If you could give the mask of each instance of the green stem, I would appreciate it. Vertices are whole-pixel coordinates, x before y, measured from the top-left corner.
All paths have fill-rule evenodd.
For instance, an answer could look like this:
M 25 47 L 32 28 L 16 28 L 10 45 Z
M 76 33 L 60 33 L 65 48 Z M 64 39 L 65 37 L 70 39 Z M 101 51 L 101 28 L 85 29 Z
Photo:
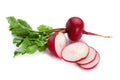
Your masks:
M 56 28 L 58 29 L 46 30 L 43 32 L 61 32 L 66 33 L 66 32 L 65 28 Z M 31 29 L 31 33 L 32 32 L 40 33 L 40 31 L 32 31 Z

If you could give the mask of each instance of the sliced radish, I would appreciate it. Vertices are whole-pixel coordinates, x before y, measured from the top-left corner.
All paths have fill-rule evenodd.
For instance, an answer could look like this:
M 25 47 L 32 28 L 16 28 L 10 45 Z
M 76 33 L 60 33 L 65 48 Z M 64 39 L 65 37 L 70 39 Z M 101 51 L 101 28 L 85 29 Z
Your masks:
M 76 62 L 84 58 L 88 55 L 89 51 L 89 48 L 87 44 L 80 42 L 75 42 L 73 43 L 68 45 L 63 49 L 62 53 L 62 57 L 65 61 L 72 62 Z
M 95 49 L 91 47 L 90 48 L 89 53 L 87 57 L 86 58 L 81 60 L 76 63 L 80 64 L 87 64 L 93 61 L 96 57 L 97 53 Z
M 55 56 L 60 58 L 61 56 L 62 49 L 66 46 L 66 41 L 67 43 L 65 35 L 61 32 L 56 32 L 58 33 L 54 33 L 48 40 L 47 44 L 48 48 L 50 51 L 50 52 L 54 54 Z
M 98 52 L 95 59 L 95 60 L 87 64 L 80 65 L 78 65 L 84 69 L 88 69 L 86 70 L 93 69 L 95 67 L 96 67 L 100 60 L 100 56 Z

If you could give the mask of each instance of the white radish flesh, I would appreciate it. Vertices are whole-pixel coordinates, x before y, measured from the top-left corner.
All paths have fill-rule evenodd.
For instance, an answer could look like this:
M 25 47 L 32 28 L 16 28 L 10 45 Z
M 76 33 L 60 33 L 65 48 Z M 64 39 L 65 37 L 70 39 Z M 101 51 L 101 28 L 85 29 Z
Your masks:
M 95 67 L 96 67 L 100 60 L 100 56 L 98 52 L 95 59 L 95 60 L 89 63 L 84 65 L 85 64 L 81 65 L 78 65 L 81 67 L 85 69 L 89 69 L 87 70 L 92 69 Z
M 59 57 L 61 57 L 61 53 L 63 49 L 66 45 L 67 42 L 66 41 L 65 35 L 63 33 L 59 32 L 55 39 L 55 46 L 56 52 Z
M 97 54 L 96 50 L 94 48 L 90 47 L 89 53 L 87 57 L 86 58 L 81 60 L 76 63 L 80 64 L 87 64 L 93 61 L 95 58 Z
M 49 37 L 47 44 L 47 46 L 51 53 L 55 56 L 59 58 L 61 57 L 61 55 L 62 49 L 66 46 L 67 40 L 66 42 L 66 38 L 64 34 L 65 33 L 60 32 L 56 32 L 58 33 L 55 33 Z
M 77 42 L 70 44 L 65 47 L 62 52 L 62 57 L 65 61 L 72 62 L 76 62 L 84 58 L 88 55 L 89 51 L 89 48 L 87 44 L 80 42 Z

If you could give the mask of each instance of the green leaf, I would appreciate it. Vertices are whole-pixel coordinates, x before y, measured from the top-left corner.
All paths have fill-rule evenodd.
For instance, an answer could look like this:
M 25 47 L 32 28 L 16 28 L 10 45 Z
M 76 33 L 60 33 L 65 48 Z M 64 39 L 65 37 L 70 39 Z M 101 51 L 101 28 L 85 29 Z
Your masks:
M 41 52 L 46 50 L 47 49 L 47 45 L 44 45 L 42 46 L 37 49 Z
M 23 37 L 27 37 L 25 36 L 29 35 L 29 31 L 23 28 L 24 27 L 17 26 L 16 28 L 12 29 L 12 34 L 18 36 Z
M 20 36 L 21 37 L 25 37 L 30 33 L 31 29 L 31 27 L 26 23 L 28 22 L 24 22 L 26 21 L 20 19 L 16 20 L 15 17 L 11 16 L 9 17 L 7 17 L 8 23 L 10 24 L 9 27 L 13 35 Z
M 33 32 L 31 32 L 28 36 L 29 38 L 34 39 L 39 38 L 39 33 Z
M 14 56 L 21 55 L 25 54 L 26 52 L 27 47 L 30 45 L 28 37 L 26 37 L 21 44 L 21 47 L 17 49 L 14 53 Z
M 26 50 L 26 52 L 32 54 L 37 51 L 38 47 L 37 45 L 30 45 L 32 46 L 28 46 Z
M 52 30 L 52 27 L 50 27 L 46 25 L 41 25 L 37 28 L 39 32 L 44 32 L 45 31 Z
M 11 16 L 9 17 L 7 17 L 8 22 L 10 25 L 9 26 L 10 30 L 11 30 L 17 26 L 18 26 L 17 19 L 16 21 L 15 17 Z
M 52 30 L 52 27 L 51 27 L 44 25 L 40 25 L 37 29 L 39 30 L 37 31 L 32 30 L 31 26 L 24 20 L 20 19 L 17 19 L 13 16 L 9 16 L 11 17 L 7 17 L 7 18 L 9 25 L 9 30 L 11 31 L 12 35 L 14 35 L 13 43 L 17 45 L 16 46 L 19 48 L 16 50 L 15 49 L 14 56 L 15 56 L 27 54 L 34 54 L 37 50 L 41 52 L 41 51 L 45 51 L 47 47 L 47 41 L 50 36 L 52 33 L 50 30 Z
M 24 55 L 26 53 L 24 48 L 21 47 L 19 48 L 16 50 L 15 49 L 14 56 L 14 57 L 20 55 Z
M 14 38 L 13 41 L 14 45 L 15 43 L 18 48 L 21 43 L 22 43 L 23 39 L 18 38 Z
M 32 30 L 32 29 L 28 23 L 24 20 L 20 19 L 17 19 L 18 23 L 25 27 L 26 27 L 26 29 Z

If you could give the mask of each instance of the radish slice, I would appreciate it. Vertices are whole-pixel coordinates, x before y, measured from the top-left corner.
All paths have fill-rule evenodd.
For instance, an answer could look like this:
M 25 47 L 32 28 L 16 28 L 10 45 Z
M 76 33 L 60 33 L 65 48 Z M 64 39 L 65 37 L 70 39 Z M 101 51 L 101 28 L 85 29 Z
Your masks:
M 65 61 L 72 62 L 76 62 L 84 58 L 88 55 L 89 51 L 89 48 L 87 44 L 80 42 L 77 42 L 70 44 L 63 49 L 62 53 L 62 57 Z
M 55 39 L 55 46 L 56 52 L 59 57 L 61 57 L 61 53 L 63 49 L 66 45 L 67 42 L 66 41 L 65 35 L 61 32 L 59 32 Z
M 91 47 L 90 48 L 89 53 L 87 57 L 86 58 L 81 60 L 78 62 L 76 63 L 81 64 L 87 64 L 93 61 L 96 57 L 97 53 L 95 49 Z
M 95 67 L 96 67 L 100 60 L 100 56 L 98 52 L 95 59 L 95 60 L 87 64 L 80 65 L 78 65 L 84 69 L 89 69 L 87 70 L 92 69 Z
M 56 32 L 58 33 L 55 33 L 49 37 L 47 44 L 47 46 L 51 53 L 55 56 L 59 58 L 61 57 L 61 53 L 63 49 L 66 45 L 67 42 L 66 39 L 65 35 L 61 32 Z

